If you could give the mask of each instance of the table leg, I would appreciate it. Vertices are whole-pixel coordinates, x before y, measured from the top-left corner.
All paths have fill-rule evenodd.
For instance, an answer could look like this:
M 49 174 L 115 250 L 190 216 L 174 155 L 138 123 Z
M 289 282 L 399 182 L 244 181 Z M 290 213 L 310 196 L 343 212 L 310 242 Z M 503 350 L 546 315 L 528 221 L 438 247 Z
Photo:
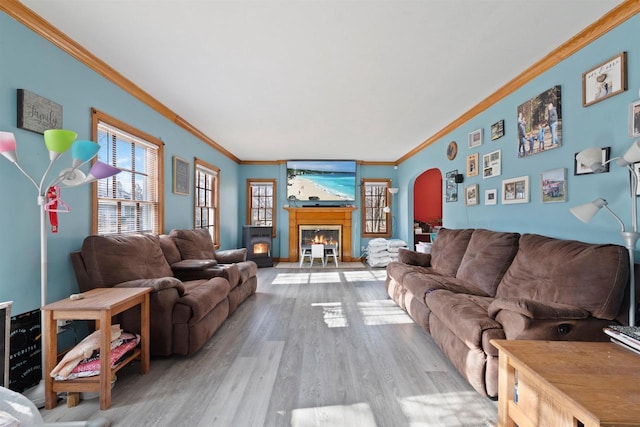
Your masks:
M 144 374 L 148 373 L 150 369 L 150 311 L 149 307 L 150 297 L 150 293 L 145 293 L 141 305 L 141 373 Z
M 57 403 L 57 394 L 53 390 L 53 378 L 48 374 L 55 368 L 57 357 L 57 327 L 56 322 L 53 317 L 53 311 L 49 310 L 44 310 L 44 316 L 45 324 L 43 325 L 44 331 L 44 341 L 42 344 L 42 349 L 45 353 L 45 364 L 42 368 L 43 372 L 42 372 L 45 388 L 45 409 L 54 409 Z
M 111 310 L 104 310 L 100 312 L 99 324 L 100 326 L 100 393 L 100 409 L 105 410 L 110 407 L 111 399 L 111 371 L 110 354 L 111 332 Z

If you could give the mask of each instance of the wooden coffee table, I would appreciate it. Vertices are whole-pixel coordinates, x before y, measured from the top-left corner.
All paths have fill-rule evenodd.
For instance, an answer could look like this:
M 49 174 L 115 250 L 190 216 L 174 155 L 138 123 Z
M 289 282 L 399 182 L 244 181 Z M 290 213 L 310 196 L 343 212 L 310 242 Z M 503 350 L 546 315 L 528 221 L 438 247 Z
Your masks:
M 149 373 L 149 298 L 150 288 L 97 288 L 82 294 L 83 299 L 73 300 L 67 298 L 42 307 L 45 325 L 45 365 L 44 369 L 45 387 L 45 409 L 53 409 L 56 405 L 58 392 L 68 392 L 67 405 L 74 406 L 78 403 L 77 394 L 81 391 L 98 392 L 100 396 L 100 409 L 104 410 L 109 408 L 111 403 L 111 376 L 137 357 L 141 360 L 141 374 Z M 100 349 L 100 375 L 96 376 L 59 381 L 52 379 L 49 374 L 57 364 L 57 319 L 74 320 L 96 320 L 96 330 L 101 330 Z M 139 305 L 141 312 L 141 331 L 140 348 L 136 348 L 133 353 L 112 370 L 109 358 L 101 355 L 110 354 L 111 322 L 112 316 Z
M 491 340 L 492 344 L 499 349 L 499 426 L 539 427 L 584 426 L 640 426 L 640 355 L 609 342 L 527 341 L 523 340 Z

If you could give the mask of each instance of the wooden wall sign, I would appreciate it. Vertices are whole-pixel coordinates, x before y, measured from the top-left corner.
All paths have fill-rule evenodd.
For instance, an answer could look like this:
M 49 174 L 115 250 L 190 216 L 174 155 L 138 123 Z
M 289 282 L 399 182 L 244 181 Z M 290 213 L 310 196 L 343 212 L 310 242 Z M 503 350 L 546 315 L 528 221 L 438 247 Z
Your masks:
M 59 104 L 28 91 L 24 89 L 17 89 L 17 127 L 23 129 L 43 134 L 45 130 L 52 129 L 62 129 L 63 107 Z

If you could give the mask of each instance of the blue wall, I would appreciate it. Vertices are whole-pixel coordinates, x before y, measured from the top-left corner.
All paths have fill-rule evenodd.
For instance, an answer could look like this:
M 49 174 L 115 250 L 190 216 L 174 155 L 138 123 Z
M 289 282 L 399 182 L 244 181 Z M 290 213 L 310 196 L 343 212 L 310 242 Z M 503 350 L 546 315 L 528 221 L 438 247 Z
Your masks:
M 607 214 L 600 214 L 589 224 L 582 224 L 569 213 L 570 207 L 604 196 L 616 212 L 629 222 L 628 174 L 622 169 L 613 165 L 609 174 L 573 176 L 574 153 L 591 146 L 611 146 L 612 156 L 622 155 L 633 141 L 628 135 L 628 107 L 638 96 L 640 85 L 640 45 L 633 42 L 640 38 L 640 17 L 636 16 L 510 95 L 500 102 L 402 163 L 399 168 L 363 165 L 358 166 L 358 178 L 392 178 L 392 185 L 402 189 L 395 197 L 393 211 L 399 231 L 393 234 L 411 244 L 413 219 L 413 182 L 423 171 L 437 167 L 443 174 L 454 169 L 464 172 L 466 155 L 478 151 L 480 156 L 497 149 L 502 149 L 502 176 L 483 180 L 481 176 L 468 178 L 458 187 L 461 195 L 465 185 L 479 184 L 481 205 L 465 207 L 462 196 L 456 203 L 444 203 L 443 218 L 446 227 L 484 227 L 489 229 L 528 232 L 595 242 L 623 243 L 617 235 L 617 225 Z M 240 230 L 246 219 L 245 188 L 247 178 L 275 178 L 278 182 L 277 236 L 274 245 L 274 257 L 286 257 L 288 253 L 288 214 L 282 207 L 285 203 L 286 170 L 284 165 L 238 165 L 4 14 L 0 14 L 0 130 L 15 132 L 18 142 L 18 155 L 24 168 L 38 177 L 46 167 L 47 155 L 41 135 L 16 128 L 16 89 L 24 88 L 64 106 L 64 128 L 76 130 L 82 140 L 90 137 L 90 108 L 94 107 L 165 141 L 165 229 L 193 226 L 193 195 L 181 196 L 171 193 L 171 161 L 174 154 L 192 162 L 195 156 L 221 169 L 221 248 L 237 247 L 240 242 Z M 21 313 L 39 307 L 39 220 L 35 189 L 6 159 L 0 159 L 0 196 L 4 204 L 0 214 L 0 301 L 14 300 L 14 313 Z M 68 254 L 79 248 L 83 238 L 90 233 L 90 191 L 88 187 L 63 189 L 62 198 L 73 208 L 70 214 L 61 214 L 59 234 L 49 234 L 49 302 L 78 291 Z M 521 159 L 517 157 L 516 124 L 516 106 L 556 85 L 561 85 L 563 133 L 562 148 Z M 586 108 L 581 106 L 581 75 L 585 71 L 622 51 L 628 51 L 628 91 Z M 502 180 L 528 174 L 531 181 L 531 200 L 528 204 L 485 206 L 483 201 L 485 189 L 500 189 Z M 541 203 L 540 172 L 561 167 L 567 168 L 568 202 L 548 204 Z M 354 212 L 352 253 L 358 256 L 368 240 L 360 237 L 360 209 Z M 468 133 L 479 128 L 484 128 L 485 142 L 479 149 L 469 150 L 466 143 Z M 505 119 L 505 136 L 493 143 L 488 136 L 491 124 Z M 453 140 L 458 142 L 459 151 L 455 161 L 446 160 L 446 145 Z M 65 156 L 58 167 L 65 167 L 69 159 Z
M 444 177 L 446 172 L 455 169 L 464 174 L 467 155 L 478 152 L 481 156 L 497 149 L 502 149 L 502 176 L 484 179 L 481 175 L 465 179 L 464 183 L 459 185 L 459 202 L 443 203 L 443 221 L 445 227 L 456 228 L 470 227 L 509 231 L 528 232 L 599 243 L 609 242 L 625 244 L 618 234 L 619 227 L 613 218 L 603 211 L 588 224 L 581 223 L 569 212 L 569 208 L 604 196 L 610 207 L 630 225 L 629 175 L 626 169 L 612 165 L 609 173 L 574 176 L 574 155 L 583 149 L 595 146 L 611 146 L 611 157 L 623 155 L 634 140 L 628 136 L 628 105 L 639 98 L 640 77 L 640 15 L 632 18 L 538 77 L 490 108 L 401 164 L 398 171 L 400 187 L 410 189 L 399 194 L 401 236 L 408 236 L 412 227 L 413 197 L 413 182 L 424 170 L 439 167 Z M 517 130 L 517 106 L 556 85 L 561 85 L 562 113 L 562 147 L 518 159 Z M 628 91 L 587 107 L 582 107 L 582 73 L 622 52 L 627 51 Z M 541 172 L 557 168 L 567 168 L 568 198 L 567 203 L 541 203 L 540 176 Z M 530 204 L 501 205 L 501 180 L 526 175 L 531 178 Z M 463 187 L 472 184 L 479 184 L 480 205 L 464 206 Z M 479 128 L 484 128 L 484 144 L 472 150 L 467 147 L 467 134 Z M 505 119 L 505 136 L 495 141 L 490 140 L 490 126 L 501 119 Z M 498 188 L 498 206 L 484 206 L 484 191 Z M 446 158 L 446 148 L 450 141 L 458 142 L 458 155 L 452 162 Z
M 183 196 L 171 193 L 172 156 L 176 155 L 190 161 L 193 168 L 193 158 L 197 157 L 221 169 L 221 245 L 223 249 L 238 245 L 240 221 L 236 212 L 242 193 L 238 189 L 239 165 L 193 136 L 34 33 L 4 14 L 0 15 L 0 130 L 14 132 L 18 143 L 18 154 L 22 167 L 39 180 L 49 161 L 42 135 L 16 128 L 17 117 L 16 102 L 18 88 L 26 89 L 63 106 L 63 127 L 78 132 L 78 139 L 90 139 L 90 109 L 94 107 L 164 141 L 165 199 L 165 229 L 193 227 L 193 195 Z M 39 211 L 36 201 L 37 192 L 30 182 L 4 158 L 0 158 L 0 197 L 3 207 L 0 211 L 0 301 L 14 300 L 12 312 L 16 314 L 38 308 L 40 304 L 40 264 Z M 62 198 L 72 208 L 69 214 L 60 214 L 60 232 L 48 236 L 49 250 L 49 302 L 61 299 L 78 290 L 69 258 L 69 252 L 79 249 L 83 238 L 90 233 L 90 187 L 62 189 Z M 70 165 L 68 154 L 59 159 L 55 172 Z

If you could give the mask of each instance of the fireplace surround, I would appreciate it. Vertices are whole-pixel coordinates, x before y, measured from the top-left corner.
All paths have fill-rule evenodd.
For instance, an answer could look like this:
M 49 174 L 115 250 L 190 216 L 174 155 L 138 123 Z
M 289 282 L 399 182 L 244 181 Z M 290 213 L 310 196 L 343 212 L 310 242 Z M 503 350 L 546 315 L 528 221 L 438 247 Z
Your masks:
M 348 262 L 353 261 L 352 254 L 352 213 L 356 208 L 352 206 L 340 207 L 283 207 L 289 214 L 289 254 L 288 261 L 295 262 L 299 260 L 300 240 L 300 226 L 341 226 L 341 233 L 340 237 L 341 241 L 338 245 L 338 256 L 344 262 Z

